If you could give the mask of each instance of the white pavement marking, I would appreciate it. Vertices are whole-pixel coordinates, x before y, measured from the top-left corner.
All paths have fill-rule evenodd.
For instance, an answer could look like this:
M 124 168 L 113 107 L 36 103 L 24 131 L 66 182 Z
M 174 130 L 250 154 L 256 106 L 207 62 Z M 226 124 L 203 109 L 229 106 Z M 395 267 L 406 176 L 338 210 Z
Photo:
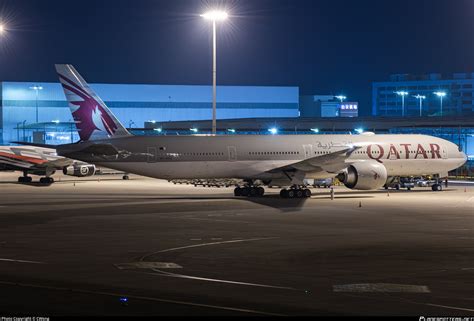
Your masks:
M 157 254 L 176 251 L 193 248 L 210 246 L 237 243 L 247 242 L 260 241 L 278 239 L 278 237 L 271 237 L 267 238 L 257 238 L 251 239 L 237 240 L 218 242 L 206 243 L 187 246 L 175 248 L 167 249 L 159 251 L 144 256 L 139 260 L 143 262 L 146 258 Z
M 217 222 L 234 223 L 238 223 L 251 224 L 253 223 L 248 221 L 232 220 L 214 219 L 210 218 L 206 219 L 207 218 L 186 217 L 167 217 L 170 218 L 176 219 L 191 220 L 202 221 Z
M 357 284 L 335 285 L 333 287 L 333 291 L 336 292 L 366 293 L 422 293 L 429 293 L 431 292 L 427 286 L 411 285 L 395 284 L 373 283 L 366 284 Z
M 172 273 L 159 270 L 160 269 L 151 269 L 159 274 L 158 275 L 162 276 L 202 281 L 222 283 L 238 285 L 248 286 L 269 288 L 289 290 L 296 291 L 305 291 L 303 290 L 294 288 L 253 283 L 240 282 L 236 281 L 213 279 Z M 175 251 L 193 248 L 209 246 L 218 245 L 237 243 L 268 240 L 277 239 L 279 237 L 273 237 L 269 238 L 242 239 L 229 241 L 208 243 L 194 245 L 182 247 L 168 249 L 160 251 L 144 256 L 139 260 L 143 263 L 146 258 L 157 254 Z M 157 274 L 150 274 L 156 276 Z
M 199 277 L 186 275 L 178 274 L 162 271 L 156 269 L 152 269 L 153 271 L 158 272 L 160 276 L 164 276 L 169 277 L 186 279 L 202 281 L 211 282 L 231 284 L 237 285 L 257 287 L 268 288 L 287 290 L 298 291 L 305 291 L 290 287 L 277 286 L 254 283 L 241 282 L 226 280 L 214 279 Z M 156 275 L 155 273 L 151 275 Z
M 116 267 L 121 270 L 146 269 L 182 269 L 182 266 L 179 265 L 174 263 L 156 262 L 135 262 L 133 263 L 123 263 L 115 264 Z
M 434 304 L 426 304 L 426 305 L 435 307 L 439 307 L 447 309 L 457 310 L 462 311 L 474 312 L 474 309 L 470 309 L 466 308 L 458 307 L 447 306 Z
M 66 291 L 70 292 L 90 294 L 106 296 L 117 297 L 125 297 L 133 299 L 165 303 L 198 307 L 214 309 L 245 313 L 254 314 L 266 315 L 271 316 L 285 316 L 285 315 L 266 312 L 255 310 L 246 309 L 230 307 L 213 305 L 201 304 L 192 302 L 180 301 L 165 299 L 149 297 L 137 296 L 129 295 L 122 293 L 118 293 L 104 292 L 85 290 L 56 287 L 45 286 L 32 284 L 24 284 L 9 282 L 0 281 L 0 284 L 14 286 L 28 287 L 33 288 L 37 288 L 60 291 Z
M 3 262 L 10 262 L 21 263 L 38 264 L 47 264 L 43 262 L 32 261 L 22 260 L 18 260 L 10 259 L 0 258 L 0 261 Z

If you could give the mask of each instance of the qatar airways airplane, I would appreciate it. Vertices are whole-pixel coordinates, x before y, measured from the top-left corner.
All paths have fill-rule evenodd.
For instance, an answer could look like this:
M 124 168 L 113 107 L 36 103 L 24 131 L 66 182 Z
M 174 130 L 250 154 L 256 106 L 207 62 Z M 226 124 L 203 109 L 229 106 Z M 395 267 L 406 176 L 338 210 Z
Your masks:
M 78 143 L 54 147 L 62 156 L 117 170 L 160 179 L 239 179 L 246 183 L 235 188 L 235 196 L 264 196 L 264 186 L 273 185 L 288 187 L 280 192 L 283 198 L 310 197 L 312 192 L 304 187 L 303 180 L 310 179 L 337 177 L 350 189 L 373 190 L 383 187 L 394 177 L 434 175 L 438 177 L 446 177 L 448 172 L 461 166 L 466 162 L 466 156 L 454 143 L 434 137 L 419 135 L 377 135 L 370 133 L 356 135 L 229 136 L 156 136 L 148 137 L 131 135 L 117 119 L 105 104 L 71 65 L 55 65 L 81 139 Z M 439 183 L 433 186 L 434 191 L 442 190 Z

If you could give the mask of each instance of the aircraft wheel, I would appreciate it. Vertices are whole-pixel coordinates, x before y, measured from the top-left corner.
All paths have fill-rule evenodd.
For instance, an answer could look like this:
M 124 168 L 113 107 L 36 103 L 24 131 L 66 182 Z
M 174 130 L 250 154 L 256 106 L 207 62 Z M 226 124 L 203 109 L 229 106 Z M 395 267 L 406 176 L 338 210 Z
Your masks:
M 262 187 L 258 187 L 257 190 L 257 194 L 259 197 L 263 197 L 265 193 L 265 189 Z
M 234 189 L 234 196 L 238 197 L 241 196 L 242 190 L 240 187 L 238 187 Z
M 40 179 L 40 183 L 43 184 L 52 184 L 54 183 L 54 179 L 50 177 L 43 177 Z
M 305 189 L 304 192 L 304 197 L 309 198 L 313 195 L 312 194 L 311 190 L 307 189 Z
M 19 183 L 30 183 L 32 182 L 32 178 L 30 177 L 19 177 L 18 180 Z
M 298 189 L 297 191 L 296 189 L 296 197 L 299 198 L 303 198 L 304 196 L 304 191 L 302 189 Z
M 257 188 L 253 187 L 250 187 L 249 190 L 249 195 L 250 197 L 254 197 L 258 196 L 258 192 Z
M 127 175 L 124 175 L 123 178 L 123 180 L 128 180 L 131 178 Z
M 395 187 L 396 190 L 400 190 L 401 187 L 398 183 Z
M 245 187 L 246 188 L 242 188 L 241 191 L 241 196 L 248 197 L 250 195 L 250 191 L 249 188 Z
M 439 184 L 435 184 L 432 186 L 432 190 L 435 191 L 442 191 L 442 186 Z
M 286 189 L 282 189 L 280 192 L 280 197 L 284 198 L 288 198 L 288 191 Z
M 292 199 L 296 197 L 296 193 L 295 190 L 291 189 L 292 190 L 288 190 L 287 193 L 288 196 L 286 197 Z

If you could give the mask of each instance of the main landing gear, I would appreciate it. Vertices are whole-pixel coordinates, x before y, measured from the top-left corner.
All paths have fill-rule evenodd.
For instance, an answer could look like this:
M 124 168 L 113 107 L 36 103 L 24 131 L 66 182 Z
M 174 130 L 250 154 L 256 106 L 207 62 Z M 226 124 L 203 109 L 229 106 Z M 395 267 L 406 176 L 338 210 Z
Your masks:
M 43 177 L 40 179 L 40 183 L 42 184 L 49 185 L 54 183 L 54 178 L 50 177 Z
M 236 187 L 234 191 L 234 195 L 238 197 L 238 196 L 249 197 L 260 197 L 264 196 L 266 190 L 262 187 L 247 186 L 245 187 Z
M 280 195 L 281 197 L 286 199 L 303 198 L 310 198 L 312 195 L 312 191 L 306 188 L 294 187 L 290 189 L 285 189 L 281 190 Z
M 32 181 L 32 177 L 26 176 L 21 176 L 23 177 L 19 177 L 18 180 L 19 183 L 31 183 Z
M 53 184 L 55 182 L 53 177 L 42 177 L 39 182 L 41 183 L 39 184 L 49 185 Z M 32 177 L 26 175 L 18 178 L 18 182 L 24 184 L 28 184 L 32 183 Z
M 23 176 L 18 178 L 18 182 L 21 183 L 31 183 L 32 181 L 32 177 L 28 176 L 28 172 L 26 171 L 24 171 L 23 174 Z

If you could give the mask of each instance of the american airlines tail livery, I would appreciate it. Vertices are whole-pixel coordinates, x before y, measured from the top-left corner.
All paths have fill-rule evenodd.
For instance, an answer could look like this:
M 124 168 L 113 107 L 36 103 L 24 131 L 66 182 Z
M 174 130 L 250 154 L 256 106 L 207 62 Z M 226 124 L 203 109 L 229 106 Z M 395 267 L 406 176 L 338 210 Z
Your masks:
M 160 179 L 239 179 L 246 183 L 235 188 L 235 196 L 262 196 L 264 192 L 263 186 L 272 185 L 289 187 L 280 192 L 283 198 L 310 197 L 311 191 L 303 187 L 303 180 L 337 177 L 350 189 L 367 190 L 379 189 L 396 177 L 433 175 L 439 177 L 446 177 L 448 172 L 461 166 L 466 162 L 466 155 L 453 143 L 434 137 L 419 135 L 377 135 L 370 133 L 356 135 L 239 136 L 134 136 L 129 133 L 74 68 L 70 65 L 56 65 L 56 69 L 65 93 L 81 139 L 78 143 L 55 147 L 62 156 L 117 170 Z M 441 190 L 441 184 L 435 184 L 433 190 Z

